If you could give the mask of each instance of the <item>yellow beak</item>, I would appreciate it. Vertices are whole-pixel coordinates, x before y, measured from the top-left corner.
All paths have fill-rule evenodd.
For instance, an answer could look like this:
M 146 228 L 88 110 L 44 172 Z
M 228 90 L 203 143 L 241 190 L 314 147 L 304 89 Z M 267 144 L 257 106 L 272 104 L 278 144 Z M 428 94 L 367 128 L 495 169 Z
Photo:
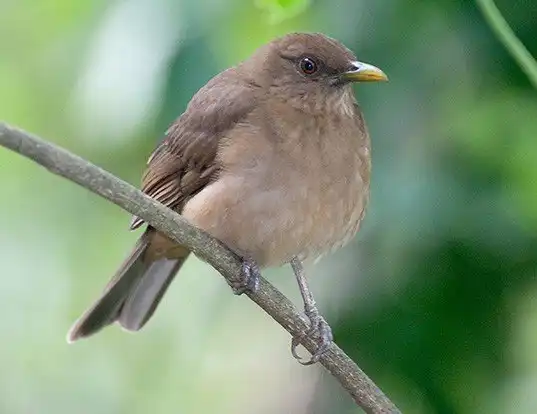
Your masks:
M 346 72 L 341 75 L 344 80 L 354 82 L 371 82 L 388 81 L 387 75 L 380 69 L 372 65 L 365 63 L 356 61 L 352 63 L 352 69 Z

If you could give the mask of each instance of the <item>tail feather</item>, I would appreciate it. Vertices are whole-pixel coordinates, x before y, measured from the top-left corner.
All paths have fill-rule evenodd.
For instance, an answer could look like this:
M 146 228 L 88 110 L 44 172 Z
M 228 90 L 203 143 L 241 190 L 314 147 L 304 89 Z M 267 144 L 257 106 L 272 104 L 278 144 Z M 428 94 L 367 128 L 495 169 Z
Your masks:
M 142 328 L 151 317 L 177 272 L 184 262 L 184 259 L 161 259 L 150 264 L 143 276 L 137 285 L 129 294 L 119 312 L 118 319 L 119 324 L 124 328 L 131 331 L 136 331 Z
M 173 259 L 162 259 L 155 261 L 149 260 L 145 257 L 153 232 L 147 230 L 140 238 L 132 252 L 109 283 L 100 298 L 77 321 L 68 333 L 68 342 L 73 342 L 79 339 L 95 334 L 103 328 L 117 321 L 127 330 L 139 330 L 150 319 L 172 280 L 188 255 L 187 251 L 184 257 Z

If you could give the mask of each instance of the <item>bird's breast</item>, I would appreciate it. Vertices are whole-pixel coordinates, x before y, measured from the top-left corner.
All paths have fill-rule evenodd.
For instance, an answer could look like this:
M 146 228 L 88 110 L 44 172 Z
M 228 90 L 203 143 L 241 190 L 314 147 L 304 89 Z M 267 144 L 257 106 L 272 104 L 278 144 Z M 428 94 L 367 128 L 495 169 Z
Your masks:
M 285 187 L 287 193 L 283 205 L 293 213 L 292 225 L 288 228 L 296 245 L 299 258 L 316 257 L 346 244 L 357 232 L 369 195 L 369 177 L 370 173 L 369 152 L 369 142 L 363 142 L 356 130 L 337 123 L 331 128 L 329 124 L 315 130 L 315 123 L 306 138 L 292 150 L 287 153 L 291 156 L 282 159 L 281 171 L 289 171 L 287 180 L 291 185 Z
M 248 144 L 235 142 L 222 152 L 224 168 L 220 177 L 191 200 L 185 207 L 183 214 L 197 225 L 225 243 L 239 254 L 251 256 L 263 266 L 279 265 L 288 262 L 294 255 L 303 259 L 319 256 L 348 242 L 357 231 L 367 202 L 369 189 L 369 145 L 367 137 L 362 136 L 359 130 L 346 128 L 338 121 L 332 126 L 318 123 L 315 119 L 307 119 L 301 123 L 286 126 L 287 137 L 276 134 L 266 139 L 250 136 Z

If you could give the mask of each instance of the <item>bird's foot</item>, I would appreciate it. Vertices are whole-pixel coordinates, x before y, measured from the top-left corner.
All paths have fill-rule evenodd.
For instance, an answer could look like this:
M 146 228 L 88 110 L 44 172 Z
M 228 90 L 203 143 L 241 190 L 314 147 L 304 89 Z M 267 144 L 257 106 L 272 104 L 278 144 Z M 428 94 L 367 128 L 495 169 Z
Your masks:
M 294 358 L 303 365 L 311 365 L 319 361 L 321 357 L 330 347 L 333 342 L 333 335 L 330 327 L 323 317 L 319 313 L 316 307 L 304 311 L 310 322 L 310 326 L 309 330 L 295 337 L 293 337 L 291 345 L 291 351 Z M 299 344 L 307 337 L 314 339 L 318 344 L 317 350 L 312 355 L 310 359 L 306 361 L 302 361 L 302 357 L 297 354 L 296 349 Z
M 240 295 L 248 291 L 255 293 L 259 288 L 259 284 L 261 275 L 259 267 L 253 259 L 249 258 L 244 258 L 242 262 L 241 272 L 241 276 L 237 283 L 231 286 L 235 295 Z

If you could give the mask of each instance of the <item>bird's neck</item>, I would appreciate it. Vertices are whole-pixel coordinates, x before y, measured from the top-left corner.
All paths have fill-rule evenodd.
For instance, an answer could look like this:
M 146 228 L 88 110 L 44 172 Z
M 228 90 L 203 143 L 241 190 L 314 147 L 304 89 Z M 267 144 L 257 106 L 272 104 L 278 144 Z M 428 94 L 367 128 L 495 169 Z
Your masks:
M 279 101 L 296 111 L 304 112 L 307 115 L 318 116 L 327 115 L 339 117 L 350 117 L 354 116 L 354 106 L 356 102 L 351 85 L 346 85 L 336 89 L 332 89 L 325 90 L 320 88 L 313 91 L 301 91 L 294 93 L 290 96 L 285 93 L 271 93 L 271 96 L 277 96 Z

